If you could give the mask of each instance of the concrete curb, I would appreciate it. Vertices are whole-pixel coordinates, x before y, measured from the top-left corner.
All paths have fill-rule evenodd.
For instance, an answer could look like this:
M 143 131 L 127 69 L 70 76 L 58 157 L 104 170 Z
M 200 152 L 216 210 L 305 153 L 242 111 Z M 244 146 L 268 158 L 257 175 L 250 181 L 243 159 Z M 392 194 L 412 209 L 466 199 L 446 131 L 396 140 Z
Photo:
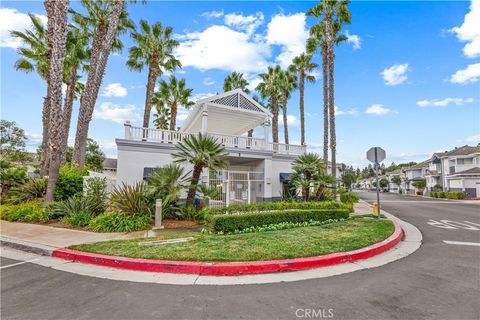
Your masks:
M 0 245 L 23 251 L 46 256 L 51 256 L 54 250 L 58 249 L 58 248 L 45 245 L 37 243 L 30 242 L 18 239 L 8 237 L 4 236 L 0 236 Z
M 263 261 L 241 262 L 192 262 L 160 260 L 140 259 L 114 256 L 110 256 L 67 249 L 57 249 L 52 252 L 52 256 L 75 262 L 85 263 L 130 270 L 154 272 L 182 274 L 211 275 L 234 275 L 257 274 L 303 270 L 335 265 L 369 258 L 384 252 L 398 244 L 402 239 L 404 234 L 402 229 L 397 221 L 392 220 L 395 226 L 395 231 L 390 237 L 380 242 L 367 247 L 346 252 L 341 252 L 320 256 L 290 259 Z

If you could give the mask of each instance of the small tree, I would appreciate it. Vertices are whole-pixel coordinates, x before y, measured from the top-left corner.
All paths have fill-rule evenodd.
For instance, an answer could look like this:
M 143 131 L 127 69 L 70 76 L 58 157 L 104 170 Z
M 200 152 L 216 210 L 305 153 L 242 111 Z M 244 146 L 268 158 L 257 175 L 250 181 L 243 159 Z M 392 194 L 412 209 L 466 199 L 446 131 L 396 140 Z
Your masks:
M 355 174 L 353 172 L 347 171 L 342 176 L 342 181 L 346 188 L 349 189 L 350 189 L 352 185 L 356 180 Z
M 187 198 L 187 205 L 192 205 L 194 201 L 198 183 L 203 168 L 208 168 L 213 170 L 222 168 L 227 165 L 225 159 L 228 153 L 222 145 L 215 138 L 201 134 L 195 135 L 191 135 L 187 137 L 182 141 L 177 144 L 178 152 L 172 155 L 175 163 L 189 163 L 193 165 L 193 170 L 191 180 L 191 184 L 188 191 Z
M 412 184 L 418 191 L 419 192 L 423 193 L 424 190 L 426 186 L 426 179 L 420 179 L 422 180 L 417 180 L 412 183 Z
M 386 189 L 388 186 L 388 180 L 386 178 L 382 178 L 379 182 L 379 185 L 381 189 Z
M 400 191 L 400 188 L 402 181 L 400 177 L 401 176 L 393 176 L 391 180 L 391 182 L 398 186 L 398 187 Z
M 24 130 L 18 127 L 14 121 L 0 120 L 0 155 L 3 160 L 10 162 L 20 163 L 24 163 L 31 160 L 31 158 L 26 151 L 25 146 L 25 142 L 27 139 Z
M 89 137 L 87 145 L 87 149 L 85 157 L 85 163 L 91 170 L 96 171 L 102 171 L 103 169 L 103 163 L 105 159 L 105 155 L 96 141 L 90 138 Z

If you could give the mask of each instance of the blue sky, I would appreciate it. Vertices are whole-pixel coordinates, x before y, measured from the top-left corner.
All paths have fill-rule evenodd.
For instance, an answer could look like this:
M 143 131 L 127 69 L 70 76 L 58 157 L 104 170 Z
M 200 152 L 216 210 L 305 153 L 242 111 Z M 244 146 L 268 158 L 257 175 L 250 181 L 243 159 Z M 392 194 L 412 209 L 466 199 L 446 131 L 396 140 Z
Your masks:
M 387 152 L 386 163 L 423 160 L 435 152 L 467 144 L 473 145 L 480 142 L 480 27 L 480 0 L 472 2 L 417 2 L 355 1 L 350 4 L 352 24 L 343 28 L 350 40 L 337 48 L 336 53 L 337 157 L 340 161 L 356 166 L 366 165 L 365 152 L 372 146 L 382 146 Z M 134 23 L 144 18 L 152 23 L 157 21 L 172 27 L 181 44 L 176 53 L 185 67 L 175 73 L 179 77 L 184 77 L 197 98 L 222 91 L 223 78 L 232 71 L 242 71 L 254 87 L 258 80 L 258 75 L 269 65 L 280 64 L 285 67 L 293 57 L 302 51 L 308 30 L 315 20 L 303 14 L 316 2 L 285 1 L 249 2 L 180 2 L 151 1 L 146 4 L 129 5 L 128 10 Z M 34 148 L 40 142 L 42 97 L 46 94 L 45 83 L 35 74 L 26 74 L 15 71 L 13 65 L 18 56 L 15 49 L 19 45 L 8 36 L 8 30 L 29 27 L 26 12 L 45 16 L 42 2 L 13 2 L 3 1 L 0 8 L 1 56 L 1 118 L 16 121 L 29 135 L 29 149 Z M 98 141 L 108 156 L 116 156 L 115 138 L 123 137 L 123 123 L 127 118 L 139 125 L 142 119 L 147 69 L 141 73 L 129 71 L 125 66 L 128 49 L 132 44 L 128 34 L 122 37 L 125 47 L 122 53 L 111 56 L 90 128 L 90 136 Z M 305 94 L 307 143 L 312 151 L 321 153 L 323 137 L 322 102 L 322 82 L 320 77 L 316 83 L 307 85 Z M 289 102 L 290 142 L 299 142 L 298 92 L 294 92 Z M 77 105 L 74 111 L 70 141 L 74 139 Z M 72 7 L 82 10 L 78 2 L 72 2 Z M 180 121 L 188 112 L 181 109 Z M 318 56 L 314 59 L 321 64 Z

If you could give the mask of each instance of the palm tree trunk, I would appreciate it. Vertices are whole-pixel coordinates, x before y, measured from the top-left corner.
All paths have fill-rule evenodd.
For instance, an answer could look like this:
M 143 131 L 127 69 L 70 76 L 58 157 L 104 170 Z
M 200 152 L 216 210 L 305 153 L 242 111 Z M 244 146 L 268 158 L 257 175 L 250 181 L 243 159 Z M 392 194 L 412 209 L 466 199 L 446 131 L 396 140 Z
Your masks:
M 55 9 L 52 16 L 47 17 L 53 20 L 54 36 L 51 45 L 52 50 L 51 61 L 49 66 L 50 74 L 50 126 L 49 143 L 50 157 L 49 176 L 44 204 L 46 205 L 54 200 L 54 193 L 58 177 L 61 160 L 61 142 L 63 121 L 62 102 L 62 97 L 63 69 L 66 50 L 67 28 L 67 16 L 69 0 L 57 0 L 54 5 Z
M 154 54 L 152 61 L 152 63 L 149 68 L 146 92 L 145 108 L 144 113 L 143 128 L 149 128 L 151 110 L 152 106 L 152 98 L 158 74 L 158 57 Z
M 323 115 L 324 123 L 323 128 L 324 126 L 323 149 L 323 158 L 324 162 L 328 165 L 328 157 L 329 135 L 328 131 L 329 129 L 328 94 L 328 61 L 327 50 L 324 44 L 322 47 L 322 56 L 323 78 Z
M 79 118 L 78 117 L 77 130 L 74 151 L 72 162 L 78 164 L 80 168 L 84 168 L 84 163 L 87 143 L 89 126 L 92 116 L 100 87 L 102 83 L 107 63 L 116 35 L 118 26 L 124 3 L 123 1 L 114 1 L 112 8 L 112 14 L 105 35 L 105 39 L 99 36 L 96 40 L 100 40 L 100 45 L 92 47 L 93 56 L 97 55 L 96 51 L 98 50 L 98 65 L 90 65 L 90 69 L 95 69 L 91 74 L 89 70 L 86 87 L 82 95 Z
M 196 165 L 194 165 L 193 173 L 192 174 L 191 183 L 187 196 L 187 202 L 186 200 L 187 205 L 193 205 L 196 193 L 197 187 L 200 177 L 200 175 L 202 171 L 202 166 Z
M 288 128 L 287 105 L 287 97 L 284 93 L 283 98 L 283 106 L 282 108 L 283 112 L 283 116 L 284 132 L 285 144 L 288 145 L 289 143 Z
M 175 131 L 176 124 L 177 110 L 177 104 L 175 101 L 171 106 L 171 110 L 170 125 L 170 129 L 171 131 Z
M 279 112 L 277 103 L 277 99 L 275 96 L 271 96 L 270 100 L 271 110 L 273 115 L 272 120 L 272 137 L 273 143 L 278 143 L 278 116 Z
M 336 139 L 335 128 L 334 95 L 334 48 L 332 24 L 332 17 L 327 18 L 327 37 L 329 40 L 328 54 L 329 56 L 329 75 L 328 79 L 329 83 L 329 115 L 330 123 L 329 121 L 330 129 L 330 146 L 331 152 L 332 172 L 332 176 L 336 179 Z M 336 195 L 336 188 L 333 188 L 333 192 L 334 198 Z
M 300 74 L 299 88 L 300 94 L 299 108 L 300 110 L 301 131 L 301 145 L 305 145 L 305 125 L 304 104 L 304 89 L 305 75 L 303 71 L 301 71 Z
M 61 165 L 64 165 L 66 162 L 66 156 L 68 145 L 68 141 L 69 133 L 71 122 L 71 117 L 73 106 L 74 99 L 75 95 L 75 88 L 77 84 L 77 68 L 73 65 L 70 76 L 71 81 L 67 85 L 67 89 L 64 103 L 63 120 L 62 145 L 61 143 Z

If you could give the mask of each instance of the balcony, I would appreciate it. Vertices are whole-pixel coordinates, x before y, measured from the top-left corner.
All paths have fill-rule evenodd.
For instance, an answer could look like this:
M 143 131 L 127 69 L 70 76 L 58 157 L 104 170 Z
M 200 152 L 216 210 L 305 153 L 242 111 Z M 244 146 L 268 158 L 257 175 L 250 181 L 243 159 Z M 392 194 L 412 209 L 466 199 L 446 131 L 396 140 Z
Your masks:
M 452 174 L 465 171 L 476 167 L 480 167 L 480 164 L 457 164 L 457 165 L 450 167 L 450 174 Z
M 298 145 L 276 143 L 272 143 L 262 138 L 256 138 L 244 136 L 239 136 L 222 134 L 208 133 L 208 135 L 214 137 L 225 147 L 229 149 L 234 148 L 249 150 L 254 150 L 272 152 L 272 153 L 290 155 L 300 155 L 306 152 L 306 146 Z M 125 127 L 125 139 L 130 140 L 154 142 L 169 144 L 176 144 L 181 141 L 187 136 L 192 133 L 164 130 L 149 128 L 136 127 L 126 124 Z

